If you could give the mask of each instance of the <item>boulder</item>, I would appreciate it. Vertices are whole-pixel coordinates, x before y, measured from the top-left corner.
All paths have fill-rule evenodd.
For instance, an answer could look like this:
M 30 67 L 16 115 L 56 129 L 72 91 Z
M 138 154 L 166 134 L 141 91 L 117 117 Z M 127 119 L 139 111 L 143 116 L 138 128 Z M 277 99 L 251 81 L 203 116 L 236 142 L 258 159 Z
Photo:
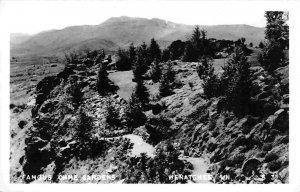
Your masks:
M 281 132 L 285 132 L 288 131 L 289 127 L 289 116 L 287 112 L 283 109 L 280 109 L 274 113 L 274 115 L 269 116 L 269 118 L 265 122 L 269 124 L 269 128 L 272 129 L 276 129 Z
M 289 183 L 289 169 L 288 167 L 285 167 L 281 168 L 278 172 L 278 179 L 283 183 Z
M 249 159 L 245 161 L 244 162 L 242 166 L 242 172 L 245 176 L 250 177 L 254 172 L 254 174 L 258 174 L 258 167 L 261 163 L 258 159 L 254 158 L 250 158 L 252 159 Z

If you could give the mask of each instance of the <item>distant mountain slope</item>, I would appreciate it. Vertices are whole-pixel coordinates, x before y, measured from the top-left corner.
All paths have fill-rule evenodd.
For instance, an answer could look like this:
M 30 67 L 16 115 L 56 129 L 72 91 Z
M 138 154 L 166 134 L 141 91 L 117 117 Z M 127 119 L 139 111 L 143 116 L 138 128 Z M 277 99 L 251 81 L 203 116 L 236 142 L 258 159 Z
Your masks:
M 68 27 L 61 30 L 52 30 L 39 33 L 30 37 L 28 37 L 21 39 L 15 38 L 13 33 L 11 37 L 11 55 L 37 55 L 48 55 L 57 54 L 63 51 L 67 51 L 71 49 L 76 49 L 84 47 L 97 48 L 102 48 L 108 51 L 113 51 L 120 47 L 128 47 L 131 42 L 137 45 L 144 41 L 149 42 L 151 38 L 157 39 L 161 46 L 164 47 L 168 46 L 171 42 L 178 39 L 185 40 L 192 32 L 194 26 L 182 24 L 178 24 L 160 19 L 151 19 L 124 17 L 113 17 L 99 25 L 89 26 L 90 25 Z M 200 28 L 206 29 L 210 38 L 235 40 L 241 37 L 245 37 L 248 42 L 252 42 L 257 45 L 264 37 L 264 28 L 259 28 L 247 25 L 218 25 L 214 26 L 200 26 Z

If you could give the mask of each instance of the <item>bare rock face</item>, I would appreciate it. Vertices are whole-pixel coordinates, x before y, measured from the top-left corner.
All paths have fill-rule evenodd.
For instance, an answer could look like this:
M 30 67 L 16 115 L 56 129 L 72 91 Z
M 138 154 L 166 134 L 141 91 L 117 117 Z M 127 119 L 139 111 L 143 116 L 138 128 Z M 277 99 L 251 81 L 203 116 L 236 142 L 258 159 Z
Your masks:
M 278 172 L 279 180 L 284 183 L 289 183 L 289 171 L 288 167 L 285 167 L 281 168 Z
M 274 113 L 274 115 L 269 116 L 267 120 L 266 121 L 271 129 L 275 129 L 281 132 L 288 132 L 289 124 L 289 117 L 287 111 L 283 110 L 285 109 L 280 109 Z

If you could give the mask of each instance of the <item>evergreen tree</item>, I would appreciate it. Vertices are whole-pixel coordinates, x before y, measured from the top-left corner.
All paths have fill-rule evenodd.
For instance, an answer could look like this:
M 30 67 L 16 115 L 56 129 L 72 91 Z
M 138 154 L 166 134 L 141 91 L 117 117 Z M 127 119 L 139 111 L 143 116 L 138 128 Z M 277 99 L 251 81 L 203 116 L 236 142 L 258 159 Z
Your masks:
M 272 71 L 281 66 L 285 65 L 288 62 L 283 62 L 287 59 L 285 56 L 284 50 L 289 47 L 289 28 L 286 22 L 288 19 L 288 13 L 287 13 L 280 11 L 268 11 L 264 14 L 267 20 L 267 24 L 265 32 L 265 37 L 267 41 L 266 45 L 263 52 L 262 60 L 262 64 L 267 70 Z
M 200 46 L 201 32 L 199 26 L 197 25 L 194 30 L 192 36 L 190 40 L 192 44 L 195 48 L 199 48 Z
M 85 142 L 90 142 L 93 134 L 93 118 L 87 115 L 82 107 L 80 107 L 78 115 L 76 119 L 75 126 L 74 125 L 75 131 L 75 138 L 80 141 L 81 141 L 82 145 Z
M 150 70 L 150 76 L 153 82 L 155 83 L 159 81 L 161 76 L 161 71 L 159 63 L 156 59 L 152 64 Z
M 169 82 L 171 86 L 174 84 L 175 80 L 175 72 L 172 67 L 172 64 L 171 63 L 167 63 L 166 68 L 165 74 L 168 79 Z
M 195 50 L 191 42 L 189 41 L 187 41 L 185 47 L 183 56 L 182 60 L 186 62 L 190 62 L 195 61 L 195 56 L 196 58 Z
M 168 48 L 168 49 L 170 53 L 170 59 L 172 60 L 176 60 L 180 58 L 184 53 L 185 47 L 185 42 L 183 42 L 180 40 L 175 40 L 177 41 L 173 41 L 169 47 Z M 166 59 L 165 61 L 167 61 Z
M 137 50 L 137 56 L 134 68 L 135 71 L 136 69 L 137 76 L 135 77 L 140 77 L 145 74 L 148 69 L 150 65 L 149 59 L 149 55 L 147 46 L 144 41 L 143 44 L 138 47 Z
M 82 98 L 84 94 L 81 89 L 80 83 L 79 85 L 76 81 L 75 83 L 72 84 L 71 95 L 73 105 L 76 110 L 80 105 L 81 104 L 83 99 Z
M 136 50 L 133 44 L 134 43 L 131 43 L 129 49 L 129 59 L 132 66 L 135 62 L 136 60 Z
M 120 119 L 119 114 L 114 105 L 112 105 L 112 101 L 110 100 L 107 101 L 106 112 L 106 128 L 112 130 L 116 129 L 117 128 L 121 125 L 121 123 Z
M 125 109 L 125 117 L 128 129 L 130 132 L 133 131 L 134 128 L 144 125 L 147 119 L 145 115 L 142 110 L 142 107 L 139 101 L 139 100 L 135 94 L 136 93 L 133 93 Z
M 171 56 L 170 55 L 170 51 L 168 49 L 164 49 L 162 53 L 162 56 L 161 60 L 166 62 L 167 61 L 169 60 Z
M 139 103 L 143 106 L 147 105 L 149 102 L 149 94 L 147 89 L 144 85 L 142 80 L 138 80 L 137 83 L 137 84 L 134 90 L 134 94 L 136 97 Z
M 137 81 L 143 78 L 142 77 L 142 76 L 145 72 L 145 60 L 139 56 L 138 55 L 136 62 L 134 64 L 133 70 L 133 74 L 134 78 L 133 81 Z
M 149 62 L 151 63 L 155 60 L 156 60 L 160 61 L 161 59 L 161 51 L 159 46 L 155 40 L 156 39 L 152 38 L 151 41 L 149 49 Z
M 263 49 L 265 47 L 263 42 L 261 41 L 260 40 L 259 47 L 259 48 Z
M 207 98 L 215 97 L 220 95 L 219 82 L 219 80 L 216 74 L 214 74 L 214 69 L 212 59 L 209 57 L 207 57 L 203 56 L 200 63 L 199 63 L 197 67 L 197 71 L 199 78 L 203 80 L 203 86 L 204 94 L 205 94 Z
M 175 73 L 172 69 L 172 67 L 170 63 L 169 65 L 168 63 L 167 68 L 162 75 L 160 80 L 159 91 L 160 96 L 163 97 L 168 96 L 172 94 L 172 90 L 175 80 Z
M 131 68 L 131 63 L 130 59 L 125 50 L 119 49 L 117 53 L 117 58 L 116 65 L 117 69 L 121 71 L 130 70 Z
M 222 74 L 223 78 L 221 79 L 227 80 L 221 85 L 225 86 L 225 94 L 227 102 L 227 108 L 231 110 L 238 116 L 242 116 L 250 112 L 250 92 L 252 84 L 250 78 L 251 77 L 250 70 L 250 66 L 244 53 L 242 48 L 238 48 L 233 55 L 233 58 L 229 61 L 227 65 L 224 69 L 224 73 Z
M 108 74 L 105 67 L 104 67 L 102 63 L 100 63 L 99 66 L 98 74 L 97 79 L 97 89 L 99 94 L 103 95 L 107 93 L 109 89 L 109 85 Z

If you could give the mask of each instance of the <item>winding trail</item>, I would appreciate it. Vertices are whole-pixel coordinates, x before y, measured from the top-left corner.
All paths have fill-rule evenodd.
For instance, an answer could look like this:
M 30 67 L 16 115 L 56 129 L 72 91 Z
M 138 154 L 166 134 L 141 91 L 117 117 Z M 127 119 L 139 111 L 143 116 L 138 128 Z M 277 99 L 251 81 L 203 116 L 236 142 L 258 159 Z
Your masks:
M 122 136 L 131 140 L 130 141 L 134 144 L 131 152 L 131 156 L 138 156 L 142 153 L 146 153 L 146 155 L 150 157 L 154 157 L 155 155 L 155 148 L 151 145 L 145 142 L 140 136 L 132 134 L 130 134 Z
M 208 164 L 205 159 L 200 157 L 201 158 L 191 157 L 184 157 L 180 158 L 189 162 L 193 165 L 192 175 L 198 176 L 200 178 L 201 176 L 201 179 L 197 179 L 194 181 L 189 181 L 189 183 L 209 184 L 213 182 L 209 181 L 209 173 L 207 173 L 208 167 L 209 169 Z

